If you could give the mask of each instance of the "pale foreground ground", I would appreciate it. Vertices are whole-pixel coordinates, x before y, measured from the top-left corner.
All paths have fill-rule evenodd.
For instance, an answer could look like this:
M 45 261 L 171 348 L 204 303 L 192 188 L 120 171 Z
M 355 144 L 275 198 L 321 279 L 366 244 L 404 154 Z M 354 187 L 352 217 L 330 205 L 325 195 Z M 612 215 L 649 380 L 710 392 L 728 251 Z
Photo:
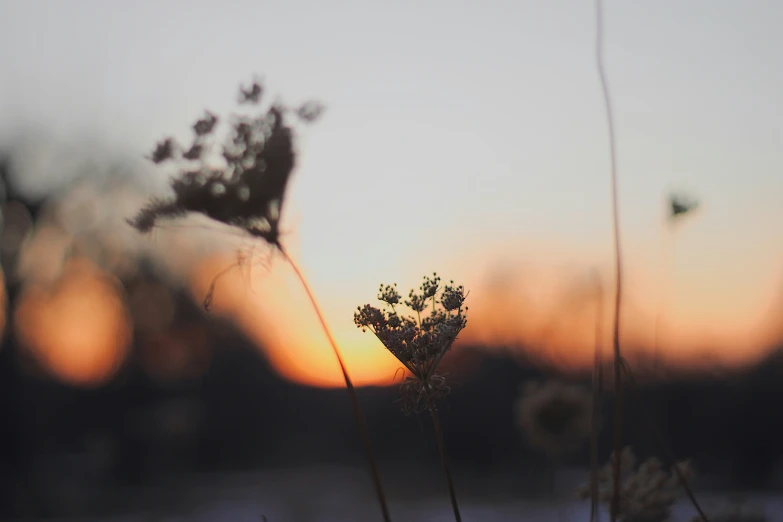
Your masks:
M 74 518 L 52 519 L 73 522 L 96 522 L 101 519 L 110 522 L 220 522 L 260 522 L 265 515 L 267 522 L 316 522 L 381 521 L 379 510 L 373 502 L 371 486 L 363 469 L 325 467 L 316 469 L 269 471 L 253 473 L 195 476 L 127 492 L 122 501 L 126 515 L 108 518 Z M 572 484 L 587 470 L 562 473 L 558 481 L 561 490 L 556 501 L 551 498 L 512 497 L 507 489 L 495 495 L 485 493 L 480 496 L 472 495 L 468 483 L 477 479 L 462 478 L 461 512 L 465 522 L 499 522 L 514 521 L 537 522 L 589 522 L 589 502 L 574 500 L 570 493 Z M 424 477 L 417 475 L 392 481 L 389 493 L 393 520 L 404 522 L 447 522 L 454 521 L 444 484 L 432 482 L 436 475 Z M 742 494 L 700 492 L 699 497 L 709 514 L 730 500 L 742 499 L 747 507 L 765 513 L 767 522 L 783 522 L 783 494 Z M 694 508 L 682 498 L 674 510 L 671 522 L 689 522 L 695 514 Z M 422 480 L 426 481 L 426 493 L 419 494 Z M 608 522 L 607 512 L 602 512 L 601 521 Z M 432 496 L 443 487 L 442 496 Z

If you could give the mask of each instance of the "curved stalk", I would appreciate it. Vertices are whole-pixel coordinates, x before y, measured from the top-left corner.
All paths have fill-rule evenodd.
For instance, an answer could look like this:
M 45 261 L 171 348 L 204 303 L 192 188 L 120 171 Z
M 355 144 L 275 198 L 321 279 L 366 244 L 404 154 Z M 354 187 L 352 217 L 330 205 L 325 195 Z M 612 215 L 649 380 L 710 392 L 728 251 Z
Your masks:
M 602 4 L 601 0 L 596 0 L 596 61 L 602 89 L 607 118 L 610 149 L 611 173 L 612 211 L 615 259 L 615 299 L 613 335 L 615 403 L 614 440 L 615 454 L 613 470 L 613 492 L 610 511 L 611 521 L 617 522 L 620 499 L 621 469 L 621 455 L 623 444 L 623 430 L 622 417 L 623 409 L 622 376 L 620 340 L 620 329 L 622 294 L 622 264 L 618 201 L 618 180 L 616 164 L 616 151 L 613 115 L 608 85 L 603 62 L 603 35 Z
M 322 313 L 304 276 L 296 264 L 281 244 L 277 242 L 276 246 L 286 261 L 292 268 L 303 287 L 307 295 L 336 356 L 350 396 L 360 434 L 364 444 L 372 475 L 377 498 L 380 505 L 384 521 L 391 522 L 391 519 L 384 491 L 382 486 L 379 469 L 364 415 L 361 409 L 356 391 L 339 350 Z

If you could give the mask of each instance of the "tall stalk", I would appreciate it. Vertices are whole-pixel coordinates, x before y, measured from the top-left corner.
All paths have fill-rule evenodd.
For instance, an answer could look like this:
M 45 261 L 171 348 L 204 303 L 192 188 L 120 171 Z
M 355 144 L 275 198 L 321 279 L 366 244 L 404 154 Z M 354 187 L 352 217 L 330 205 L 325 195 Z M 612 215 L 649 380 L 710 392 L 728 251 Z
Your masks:
M 313 294 L 304 276 L 297 265 L 282 245 L 278 242 L 275 246 L 292 268 L 304 289 L 336 356 L 350 396 L 360 434 L 364 444 L 372 475 L 377 498 L 380 505 L 384 521 L 391 522 L 388 506 L 381 480 L 379 468 L 367 426 L 366 420 L 359 403 L 357 393 L 348 373 L 339 349 L 335 341 Z
M 620 499 L 621 469 L 621 455 L 623 444 L 623 431 L 622 416 L 623 408 L 621 351 L 620 346 L 620 329 L 622 294 L 622 283 L 623 279 L 618 202 L 618 180 L 616 164 L 616 150 L 613 115 L 607 79 L 603 61 L 603 13 L 601 0 L 596 0 L 596 61 L 602 89 L 607 119 L 610 150 L 611 172 L 612 212 L 615 258 L 615 299 L 613 336 L 615 404 L 614 438 L 615 454 L 613 472 L 613 492 L 610 511 L 611 521 L 616 522 L 618 516 Z
M 428 402 L 428 409 L 432 418 L 437 441 L 444 472 L 447 482 L 451 502 L 456 522 L 461 522 L 461 516 L 458 505 L 452 476 L 446 451 L 445 444 L 439 417 L 434 401 L 431 398 Z
M 598 444 L 603 386 L 603 325 L 604 321 L 603 314 L 603 290 L 600 279 L 596 275 L 596 322 L 594 348 L 594 363 L 592 381 L 592 402 L 590 446 L 591 482 L 591 503 L 590 522 L 597 522 L 599 511 L 599 496 L 598 485 L 599 465 Z

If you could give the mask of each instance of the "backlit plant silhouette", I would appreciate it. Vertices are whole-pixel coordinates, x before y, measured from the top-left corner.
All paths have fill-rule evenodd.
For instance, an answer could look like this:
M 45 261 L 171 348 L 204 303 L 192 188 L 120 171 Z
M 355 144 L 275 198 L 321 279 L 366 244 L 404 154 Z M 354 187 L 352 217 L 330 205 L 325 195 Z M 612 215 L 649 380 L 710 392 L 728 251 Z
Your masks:
M 418 291 L 411 290 L 405 304 L 415 315 L 404 315 L 401 310 L 403 301 L 395 285 L 381 285 L 377 297 L 385 306 L 380 309 L 368 304 L 359 307 L 354 315 L 355 324 L 364 331 L 371 330 L 388 351 L 397 358 L 410 373 L 401 386 L 402 403 L 403 411 L 407 414 L 428 410 L 432 418 L 456 521 L 461 520 L 445 448 L 436 402 L 450 391 L 443 376 L 437 372 L 439 364 L 467 323 L 467 308 L 464 304 L 466 296 L 463 285 L 455 286 L 453 281 L 441 288 L 440 278 L 434 272 L 432 277 L 426 276 Z
M 676 501 L 681 484 L 678 472 L 690 479 L 694 474 L 689 461 L 675 463 L 679 470 L 667 470 L 657 458 L 651 457 L 637 466 L 637 459 L 630 447 L 625 447 L 617 460 L 613 453 L 609 461 L 600 471 L 598 477 L 599 500 L 609 505 L 614 501 L 613 468 L 614 461 L 619 460 L 624 478 L 621 487 L 616 518 L 622 522 L 666 522 L 670 519 L 672 508 Z M 593 488 L 590 483 L 577 489 L 577 495 L 581 498 L 586 499 L 591 497 Z
M 526 437 L 530 445 L 544 451 L 552 457 L 558 457 L 569 452 L 578 450 L 589 437 L 591 426 L 591 398 L 589 392 L 579 386 L 567 385 L 555 380 L 549 380 L 541 384 L 532 382 L 523 387 L 522 393 L 515 403 L 515 421 Z
M 390 518 L 377 464 L 363 413 L 359 405 L 357 395 L 338 348 L 305 278 L 280 241 L 280 223 L 288 184 L 295 165 L 294 132 L 285 119 L 291 112 L 302 122 L 309 123 L 318 119 L 324 108 L 318 102 L 309 102 L 293 109 L 276 103 L 256 117 L 235 116 L 227 139 L 220 148 L 219 157 L 210 156 L 213 135 L 219 120 L 217 116 L 208 112 L 192 126 L 194 137 L 189 147 L 185 148 L 168 138 L 157 144 L 149 159 L 157 164 L 178 160 L 183 166 L 170 184 L 175 197 L 167 199 L 153 199 L 129 223 L 142 233 L 149 233 L 161 220 L 182 217 L 189 213 L 196 213 L 241 230 L 253 237 L 263 240 L 281 254 L 294 270 L 307 294 L 338 360 L 352 403 L 357 422 L 370 464 L 376 492 L 384 520 L 388 522 Z M 264 90 L 257 80 L 248 88 L 240 87 L 239 104 L 259 105 Z M 214 280 L 203 302 L 208 310 L 214 289 Z
M 620 339 L 623 289 L 623 265 L 619 210 L 617 159 L 613 112 L 607 77 L 604 65 L 603 48 L 603 0 L 595 0 L 596 26 L 596 65 L 601 87 L 606 114 L 609 146 L 610 166 L 610 181 L 612 205 L 612 216 L 615 262 L 615 288 L 613 334 L 613 370 L 615 394 L 614 441 L 612 489 L 610 505 L 610 521 L 616 522 L 620 516 L 623 468 L 621 458 L 623 451 L 623 396 L 624 373 L 632 378 L 629 367 L 622 355 Z M 672 219 L 688 211 L 693 206 L 673 198 L 671 201 Z M 687 484 L 686 476 L 678 477 L 689 495 L 691 501 L 704 522 L 709 522 Z M 677 465 L 674 465 L 675 472 L 680 473 Z M 591 517 L 595 515 L 595 510 L 591 510 Z M 593 498 L 594 505 L 598 499 Z
M 616 154 L 616 147 L 613 112 L 607 77 L 604 66 L 603 47 L 603 7 L 602 0 L 596 0 L 596 64 L 602 92 L 606 115 L 609 144 L 610 168 L 610 181 L 612 204 L 612 222 L 615 262 L 615 288 L 613 334 L 613 372 L 615 393 L 614 452 L 615 457 L 613 483 L 613 496 L 610 508 L 610 520 L 616 522 L 618 517 L 622 471 L 620 457 L 623 446 L 623 384 L 621 363 L 622 359 L 620 339 L 623 289 L 623 268 L 619 210 L 618 181 Z

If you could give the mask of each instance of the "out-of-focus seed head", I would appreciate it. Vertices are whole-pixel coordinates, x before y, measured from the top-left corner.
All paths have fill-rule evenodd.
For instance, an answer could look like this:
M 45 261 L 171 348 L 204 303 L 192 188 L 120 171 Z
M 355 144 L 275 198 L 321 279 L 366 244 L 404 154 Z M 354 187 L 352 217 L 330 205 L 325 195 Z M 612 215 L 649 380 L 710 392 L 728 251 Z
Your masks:
M 651 457 L 637 466 L 637 459 L 630 447 L 625 447 L 620 455 L 621 473 L 624 479 L 621 485 L 618 518 L 621 522 L 669 522 L 681 483 L 673 469 L 667 470 L 658 459 Z M 613 478 L 614 452 L 605 465 L 598 472 L 598 490 L 599 500 L 609 506 L 613 496 Z M 694 474 L 690 461 L 676 463 L 688 481 Z M 577 494 L 580 498 L 589 499 L 591 494 L 590 483 L 578 487 Z
M 163 162 L 174 158 L 174 153 L 176 145 L 174 140 L 171 138 L 167 138 L 162 141 L 157 143 L 152 153 L 150 158 L 155 164 L 159 164 Z
M 198 161 L 201 167 L 193 169 L 191 162 L 174 177 L 171 184 L 175 197 L 169 201 L 158 200 L 142 209 L 130 223 L 142 232 L 149 232 L 160 219 L 182 216 L 190 212 L 200 213 L 216 221 L 237 227 L 254 237 L 262 238 L 272 245 L 278 245 L 280 230 L 279 226 L 289 180 L 295 165 L 294 140 L 293 130 L 286 124 L 285 114 L 291 111 L 280 105 L 274 105 L 257 116 L 238 116 L 233 118 L 232 127 L 219 155 L 226 164 L 223 168 L 215 168 L 204 155 L 210 150 L 205 140 L 213 134 L 219 119 L 209 111 L 192 126 L 195 136 L 193 144 L 182 155 L 182 160 L 189 162 Z M 157 144 L 150 158 L 156 164 L 173 159 L 178 147 L 173 139 L 169 138 Z M 239 87 L 240 102 L 256 105 L 260 103 L 263 90 L 259 81 L 254 81 L 250 87 Z M 313 121 L 323 109 L 317 102 L 307 103 L 303 119 Z

